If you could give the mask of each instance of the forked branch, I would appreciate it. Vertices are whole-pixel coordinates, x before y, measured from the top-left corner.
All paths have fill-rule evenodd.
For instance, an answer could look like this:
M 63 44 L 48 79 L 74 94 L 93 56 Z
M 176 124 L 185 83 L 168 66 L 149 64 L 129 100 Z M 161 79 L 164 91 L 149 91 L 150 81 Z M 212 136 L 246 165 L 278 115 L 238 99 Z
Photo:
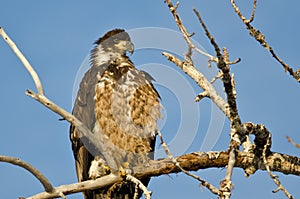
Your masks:
M 234 9 L 234 10 L 239 17 L 245 25 L 247 30 L 248 30 L 250 35 L 257 41 L 266 49 L 270 52 L 273 57 L 281 64 L 285 71 L 287 71 L 296 81 L 300 83 L 300 69 L 299 69 L 296 71 L 295 71 L 287 64 L 276 54 L 274 50 L 268 43 L 265 38 L 264 34 L 257 29 L 253 26 L 250 23 L 253 21 L 256 8 L 256 0 L 255 0 L 253 4 L 254 4 L 252 14 L 250 19 L 248 21 L 240 11 L 234 0 L 231 0 L 231 4 Z

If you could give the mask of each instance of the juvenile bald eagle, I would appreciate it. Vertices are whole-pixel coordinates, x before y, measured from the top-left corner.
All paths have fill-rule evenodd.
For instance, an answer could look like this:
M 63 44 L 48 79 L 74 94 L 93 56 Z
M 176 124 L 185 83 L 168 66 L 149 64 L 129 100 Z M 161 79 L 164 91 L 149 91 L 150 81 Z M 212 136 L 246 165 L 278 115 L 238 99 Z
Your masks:
M 91 67 L 84 76 L 80 84 L 76 100 L 73 109 L 73 114 L 89 128 L 97 140 L 103 147 L 103 152 L 88 146 L 89 140 L 81 135 L 75 127 L 71 125 L 70 130 L 70 136 L 76 164 L 76 169 L 79 182 L 96 178 L 107 174 L 111 170 L 115 170 L 127 164 L 131 168 L 137 165 L 146 165 L 153 156 L 155 141 L 155 137 L 157 130 L 157 120 L 161 117 L 160 108 L 159 95 L 151 83 L 153 79 L 148 73 L 136 69 L 134 65 L 126 54 L 127 52 L 133 53 L 134 47 L 127 32 L 121 29 L 115 29 L 108 32 L 102 37 L 95 42 L 95 47 L 91 52 L 90 59 Z M 129 182 L 124 182 L 112 188 L 108 187 L 101 189 L 83 192 L 86 199 L 94 199 L 107 198 L 108 191 L 112 198 L 133 198 L 135 190 L 135 185 Z M 141 179 L 146 186 L 150 179 Z

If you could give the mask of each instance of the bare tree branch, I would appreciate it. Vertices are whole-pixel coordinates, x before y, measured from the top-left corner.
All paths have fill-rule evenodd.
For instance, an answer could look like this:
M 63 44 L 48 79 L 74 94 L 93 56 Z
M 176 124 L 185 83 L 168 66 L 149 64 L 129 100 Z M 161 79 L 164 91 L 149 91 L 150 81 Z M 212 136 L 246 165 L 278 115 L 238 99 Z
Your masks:
M 188 171 L 196 171 L 200 169 L 215 168 L 223 168 L 227 166 L 229 158 L 229 153 L 226 151 L 211 152 L 195 152 L 177 157 L 175 157 L 180 164 L 182 168 Z M 97 179 L 66 185 L 55 187 L 55 192 L 50 193 L 44 192 L 27 198 L 30 199 L 47 198 L 60 197 L 59 193 L 63 193 L 66 195 L 83 191 L 88 190 L 96 189 L 114 184 L 122 181 L 122 178 L 114 174 L 110 174 Z M 149 166 L 145 168 L 143 165 L 134 167 L 132 175 L 133 176 L 139 179 L 141 178 L 158 176 L 162 175 L 181 172 L 181 169 L 177 167 L 171 159 L 168 158 L 164 159 L 150 161 Z M 293 175 L 300 176 L 300 158 L 279 153 L 271 152 L 266 158 L 267 164 L 270 170 Z M 235 167 L 241 168 L 245 170 L 250 167 L 254 167 L 254 172 L 257 170 L 266 170 L 266 168 L 263 160 L 252 153 L 237 151 L 236 154 L 236 158 Z
M 284 193 L 289 199 L 293 199 L 293 197 L 286 189 L 281 183 L 277 177 L 271 171 L 269 165 L 267 161 L 267 154 L 269 147 L 270 149 L 271 141 L 271 134 L 269 134 L 267 141 L 264 147 L 262 155 L 263 155 L 263 160 L 267 171 L 269 175 L 273 180 L 276 185 L 277 185 L 277 189 L 272 192 L 275 193 L 280 190 L 284 192 Z
M 188 45 L 188 51 L 186 54 L 186 56 L 191 57 L 192 53 L 192 49 L 194 49 L 199 53 L 209 58 L 211 62 L 212 61 L 217 61 L 217 59 L 211 55 L 195 47 L 195 46 L 192 42 L 190 38 L 190 37 L 194 35 L 194 33 L 190 34 L 189 34 L 187 30 L 183 24 L 177 12 L 177 9 L 179 5 L 179 3 L 178 1 L 174 7 L 173 2 L 172 4 L 171 0 L 165 0 L 165 4 L 166 2 L 168 6 L 180 31 L 182 32 L 184 38 Z
M 182 168 L 180 164 L 177 160 L 171 153 L 169 149 L 163 139 L 163 137 L 160 131 L 158 131 L 158 134 L 160 138 L 162 147 L 163 147 L 165 151 L 168 156 L 168 159 L 171 159 L 174 164 L 175 165 L 179 168 L 181 172 L 182 172 L 188 176 L 189 176 L 199 181 L 201 184 L 202 185 L 209 189 L 211 192 L 217 195 L 219 194 L 219 190 L 211 184 L 198 176 L 189 172 L 183 168 Z
M 185 72 L 188 75 L 205 91 L 206 91 L 207 96 L 213 101 L 226 116 L 229 117 L 229 114 L 228 105 L 218 94 L 212 85 L 201 72 L 200 72 L 194 67 L 192 62 L 182 61 L 180 59 L 173 55 L 169 53 L 165 52 L 161 53 L 170 61 L 172 62 Z
M 44 93 L 43 89 L 42 84 L 37 74 L 31 65 L 22 53 L 18 48 L 14 42 L 10 39 L 8 35 L 7 35 L 2 27 L 0 27 L 0 34 L 2 37 L 11 48 L 13 51 L 17 56 L 23 64 L 27 70 L 30 74 L 32 78 L 33 79 L 36 86 L 37 90 L 39 94 L 43 95 Z
M 120 182 L 124 179 L 114 174 L 110 174 L 94 180 L 91 180 L 72 184 L 59 186 L 54 188 L 55 191 L 50 193 L 46 192 L 44 192 L 25 198 L 28 199 L 41 199 L 56 198 L 61 197 L 61 192 L 65 195 L 67 195 L 80 192 L 87 190 L 91 190 L 104 187 L 116 183 Z
M 221 52 L 221 50 L 214 38 L 210 33 L 201 17 L 199 12 L 195 9 L 193 9 L 193 10 L 197 16 L 199 21 L 205 32 L 215 50 L 217 58 L 218 58 L 217 64 L 218 68 L 222 71 L 222 79 L 227 97 L 228 106 L 229 110 L 229 117 L 228 117 L 233 124 L 233 125 L 237 125 L 241 124 L 241 121 L 239 117 L 236 103 L 236 99 L 233 91 L 233 87 L 230 73 L 230 69 L 227 63 L 229 62 L 228 54 L 225 48 L 223 49 L 224 53 L 224 56 Z
M 230 69 L 228 65 L 229 61 L 229 56 L 226 48 L 223 48 L 224 56 L 222 53 L 220 48 L 212 35 L 209 31 L 201 17 L 199 12 L 195 9 L 193 9 L 200 23 L 204 30 L 206 35 L 210 41 L 215 50 L 217 59 L 218 59 L 217 64 L 218 68 L 222 71 L 222 76 L 221 81 L 222 79 L 225 91 L 227 96 L 227 100 L 229 112 L 229 119 L 231 123 L 230 133 L 231 139 L 229 147 L 230 150 L 229 155 L 230 153 L 225 179 L 221 181 L 220 186 L 221 191 L 219 195 L 220 198 L 228 199 L 230 197 L 233 186 L 231 180 L 231 178 L 236 159 L 235 154 L 239 147 L 245 140 L 249 140 L 243 133 L 238 131 L 240 127 L 241 121 L 239 116 L 237 107 L 236 102 L 236 93 L 234 87 L 233 81 L 230 74 Z
M 246 19 L 240 11 L 234 0 L 231 0 L 231 4 L 237 14 L 245 25 L 251 36 L 261 44 L 264 48 L 268 50 L 275 59 L 281 64 L 285 71 L 288 71 L 291 76 L 297 81 L 300 82 L 300 69 L 299 69 L 296 71 L 295 71 L 278 56 L 273 49 L 267 42 L 264 35 L 258 30 L 250 24 L 253 20 L 254 17 L 252 18 L 251 16 L 250 20 L 246 20 Z M 256 8 L 256 1 L 254 1 L 254 6 L 252 14 L 254 16 L 254 12 Z
M 5 156 L 0 155 L 0 162 L 6 162 L 11 164 L 16 165 L 25 169 L 35 176 L 41 183 L 43 186 L 46 192 L 51 192 L 53 191 L 53 187 L 46 177 L 40 172 L 38 170 L 28 163 L 18 158 L 13 157 Z
M 229 157 L 227 170 L 225 178 L 220 184 L 220 190 L 218 194 L 221 198 L 230 198 L 232 186 L 231 177 L 234 166 L 235 166 L 237 149 L 238 150 L 241 143 L 245 143 L 244 147 L 245 151 L 250 151 L 252 145 L 246 131 L 242 128 L 241 123 L 236 104 L 236 93 L 233 76 L 231 77 L 230 73 L 230 69 L 228 65 L 236 63 L 240 61 L 240 59 L 234 62 L 229 62 L 229 56 L 225 47 L 223 50 L 224 54 L 222 54 L 221 50 L 213 37 L 208 30 L 199 13 L 196 9 L 193 9 L 198 18 L 201 25 L 215 50 L 217 58 L 217 66 L 222 72 L 221 78 L 223 82 L 226 94 L 227 94 L 228 108 L 229 113 L 228 117 L 231 122 L 231 131 L 230 129 L 231 141 L 229 147 Z M 177 25 L 181 31 L 185 39 L 188 44 L 188 52 L 185 57 L 185 61 L 183 62 L 179 60 L 175 57 L 167 53 L 163 53 L 167 58 L 181 68 L 188 63 L 191 65 L 193 65 L 191 58 L 191 49 L 194 47 L 189 38 L 190 36 L 185 28 L 182 23 L 180 18 L 176 11 L 178 4 L 178 2 L 174 7 L 171 1 L 166 1 L 170 10 L 173 15 Z M 259 137 L 256 133 L 256 143 L 258 140 L 264 143 L 263 148 L 265 153 L 269 151 L 271 144 L 271 139 L 259 139 Z M 196 100 L 200 100 L 204 97 L 210 97 L 208 91 L 204 88 L 204 92 L 199 94 L 196 98 Z M 249 23 L 254 20 L 254 17 L 256 9 L 256 0 L 254 0 L 252 13 L 250 18 L 247 23 Z M 264 130 L 270 138 L 271 135 L 264 126 L 260 126 L 263 127 L 259 130 Z M 259 149 L 261 153 L 262 151 L 259 145 L 255 148 L 256 153 Z M 183 168 L 179 167 L 183 173 L 184 172 Z M 249 175 L 249 171 L 246 171 L 246 174 Z M 239 12 L 239 16 L 243 17 Z M 188 75 L 188 71 L 183 71 L 186 72 Z M 284 189 L 285 193 L 288 192 Z M 243 20 L 247 20 L 244 17 Z M 257 157 L 261 157 L 261 154 Z M 256 129 L 256 125 L 254 125 Z

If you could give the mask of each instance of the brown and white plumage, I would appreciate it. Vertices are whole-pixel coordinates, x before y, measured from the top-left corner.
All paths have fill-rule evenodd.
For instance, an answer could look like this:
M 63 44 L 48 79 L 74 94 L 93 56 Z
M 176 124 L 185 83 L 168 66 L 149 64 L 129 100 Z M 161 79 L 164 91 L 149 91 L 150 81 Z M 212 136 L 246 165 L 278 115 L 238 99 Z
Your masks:
M 84 76 L 80 84 L 78 93 L 73 110 L 73 114 L 89 128 L 95 136 L 98 142 L 102 143 L 104 151 L 91 150 L 92 147 L 87 147 L 88 139 L 80 136 L 80 134 L 74 126 L 70 126 L 70 134 L 76 165 L 78 180 L 82 181 L 98 177 L 104 176 L 108 165 L 113 170 L 117 170 L 121 165 L 123 168 L 125 161 L 131 167 L 141 164 L 147 165 L 149 159 L 153 159 L 153 155 L 155 140 L 155 134 L 157 130 L 157 121 L 161 116 L 160 112 L 161 106 L 159 99 L 159 95 L 151 83 L 153 79 L 145 72 L 136 69 L 131 61 L 126 55 L 127 50 L 132 53 L 134 48 L 129 36 L 124 30 L 116 29 L 107 33 L 101 38 L 95 42 L 96 45 L 91 52 L 91 67 Z M 123 183 L 114 189 L 111 195 L 112 198 L 133 198 L 134 192 L 134 185 L 130 183 Z M 106 198 L 108 188 L 98 190 L 85 192 L 84 194 L 86 199 Z M 150 179 L 142 179 L 146 185 Z

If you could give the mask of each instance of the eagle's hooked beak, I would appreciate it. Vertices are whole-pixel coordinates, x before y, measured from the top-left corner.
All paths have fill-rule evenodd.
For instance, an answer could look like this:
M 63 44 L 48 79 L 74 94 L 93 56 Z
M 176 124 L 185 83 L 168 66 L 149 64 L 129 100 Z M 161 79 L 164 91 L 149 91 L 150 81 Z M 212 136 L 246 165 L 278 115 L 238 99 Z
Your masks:
M 134 51 L 134 45 L 131 41 L 127 41 L 126 46 L 126 50 L 132 55 Z

